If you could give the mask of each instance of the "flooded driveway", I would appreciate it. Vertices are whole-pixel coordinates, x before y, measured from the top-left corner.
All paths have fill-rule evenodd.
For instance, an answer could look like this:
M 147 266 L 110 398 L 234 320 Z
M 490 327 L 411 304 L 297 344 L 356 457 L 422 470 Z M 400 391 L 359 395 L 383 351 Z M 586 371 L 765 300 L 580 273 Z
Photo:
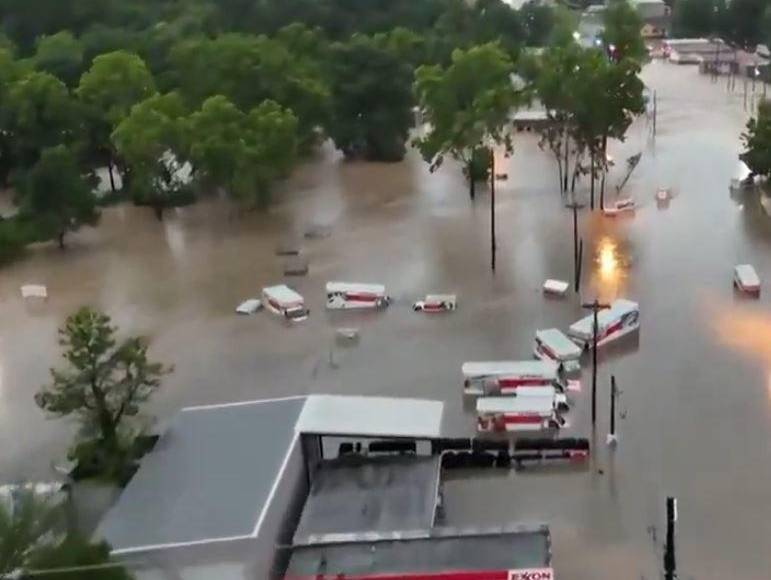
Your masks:
M 105 210 L 100 227 L 73 235 L 65 253 L 48 246 L 33 249 L 27 258 L 0 271 L 0 475 L 4 479 L 51 476 L 50 463 L 65 451 L 70 429 L 64 421 L 46 421 L 31 396 L 48 379 L 48 367 L 60 364 L 56 330 L 66 315 L 85 303 L 105 309 L 123 331 L 150 336 L 153 356 L 177 367 L 151 405 L 162 422 L 181 406 L 312 392 L 428 397 L 446 400 L 446 428 L 449 435 L 473 434 L 471 406 L 462 400 L 460 366 L 466 360 L 528 358 L 536 328 L 565 327 L 581 316 L 580 299 L 630 297 L 641 304 L 642 328 L 638 338 L 602 350 L 596 449 L 591 470 L 551 470 L 455 478 L 447 484 L 450 523 L 503 523 L 513 520 L 546 521 L 552 526 L 557 577 L 585 580 L 658 577 L 666 494 L 679 497 L 678 560 L 681 578 L 763 578 L 771 576 L 771 556 L 765 550 L 771 530 L 771 294 L 765 291 L 759 300 L 741 300 L 731 289 L 732 268 L 736 263 L 753 262 L 761 276 L 771 281 L 771 223 L 756 195 L 729 195 L 729 181 L 739 174 L 739 135 L 746 119 L 742 95 L 728 95 L 724 79 L 715 84 L 692 68 L 656 63 L 645 69 L 645 80 L 658 93 L 658 133 L 654 142 L 644 118 L 633 126 L 625 143 L 610 146 L 617 163 L 609 178 L 609 190 L 624 177 L 623 159 L 642 150 L 642 161 L 624 190 L 640 204 L 635 216 L 605 218 L 585 212 L 579 217 L 586 258 L 582 295 L 545 301 L 539 288 L 546 277 L 569 279 L 572 271 L 572 219 L 559 194 L 554 163 L 529 133 L 519 136 L 515 156 L 497 161 L 510 178 L 498 187 L 498 269 L 494 276 L 489 271 L 489 196 L 484 190 L 470 203 L 458 167 L 448 163 L 433 176 L 415 153 L 402 164 L 347 164 L 328 148 L 297 171 L 271 212 L 236 215 L 226 203 L 214 198 L 170 213 L 164 223 L 157 223 L 149 210 L 125 206 Z M 304 295 L 312 313 L 308 322 L 290 328 L 268 313 L 238 318 L 232 311 L 240 301 L 283 279 L 277 243 L 294 231 L 310 264 L 309 276 L 287 280 Z M 324 282 L 332 279 L 385 283 L 395 300 L 386 313 L 325 312 Z M 425 293 L 458 293 L 459 307 L 456 313 L 434 317 L 411 312 L 411 302 Z M 610 374 L 616 374 L 621 391 L 618 449 L 609 455 L 605 447 Z M 585 387 L 570 415 L 571 433 L 591 436 L 586 372 Z M 22 303 L 18 288 L 24 283 L 46 283 L 50 298 L 45 304 Z M 362 337 L 356 347 L 335 346 L 334 328 L 358 326 Z M 671 187 L 675 198 L 663 209 L 653 200 L 657 187 Z M 320 227 L 330 234 L 303 240 L 303 232 Z

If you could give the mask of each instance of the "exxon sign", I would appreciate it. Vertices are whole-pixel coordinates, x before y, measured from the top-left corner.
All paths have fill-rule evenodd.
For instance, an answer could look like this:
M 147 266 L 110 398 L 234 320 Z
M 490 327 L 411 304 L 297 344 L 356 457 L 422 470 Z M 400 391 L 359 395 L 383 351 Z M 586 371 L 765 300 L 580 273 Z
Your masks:
M 537 569 L 522 569 L 509 571 L 508 580 L 556 580 L 552 568 L 539 568 Z

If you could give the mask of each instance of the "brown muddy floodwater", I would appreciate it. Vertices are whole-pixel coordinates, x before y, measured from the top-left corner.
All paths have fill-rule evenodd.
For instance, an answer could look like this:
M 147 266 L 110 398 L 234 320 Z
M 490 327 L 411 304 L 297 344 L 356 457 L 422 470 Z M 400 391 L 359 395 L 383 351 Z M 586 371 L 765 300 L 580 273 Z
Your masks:
M 48 379 L 48 367 L 59 364 L 56 330 L 67 314 L 85 303 L 105 309 L 123 331 L 150 336 L 153 356 L 177 367 L 151 405 L 161 422 L 182 406 L 314 392 L 428 397 L 445 400 L 448 435 L 472 434 L 475 422 L 461 395 L 460 364 L 467 360 L 529 358 L 533 333 L 538 327 L 565 327 L 582 315 L 579 296 L 545 301 L 539 288 L 546 277 L 569 278 L 572 265 L 571 218 L 556 189 L 556 168 L 531 135 L 521 135 L 512 159 L 497 159 L 510 178 L 498 184 L 498 271 L 489 271 L 489 195 L 483 191 L 471 204 L 457 167 L 448 163 L 433 176 L 416 154 L 399 164 L 348 164 L 329 148 L 296 172 L 270 213 L 235 215 L 225 201 L 209 200 L 171 212 L 161 224 L 145 209 L 123 206 L 105 210 L 100 227 L 74 234 L 65 253 L 44 245 L 0 272 L 0 473 L 3 480 L 51 476 L 50 462 L 63 456 L 71 430 L 65 422 L 46 420 L 32 402 L 33 392 Z M 625 144 L 613 143 L 610 152 L 618 161 L 642 150 L 644 155 L 626 190 L 641 206 L 633 217 L 606 218 L 582 212 L 580 226 L 587 255 L 582 299 L 628 297 L 642 304 L 640 337 L 609 348 L 600 355 L 600 416 L 592 468 L 454 477 L 446 487 L 451 524 L 545 521 L 552 526 L 557 577 L 584 580 L 655 579 L 660 568 L 664 498 L 671 493 L 679 498 L 678 561 L 681 578 L 771 578 L 771 290 L 755 301 L 739 299 L 731 289 L 732 266 L 749 261 L 771 282 L 771 230 L 763 205 L 755 195 L 729 196 L 729 182 L 739 174 L 739 135 L 746 119 L 741 95 L 728 95 L 724 79 L 714 84 L 691 68 L 655 63 L 646 68 L 645 79 L 658 93 L 658 136 L 652 141 L 644 118 L 634 125 Z M 307 323 L 288 328 L 268 313 L 242 318 L 232 312 L 238 302 L 283 279 L 281 259 L 273 254 L 278 241 L 290 231 L 301 233 L 311 224 L 329 226 L 329 237 L 301 240 L 310 265 L 309 276 L 289 280 L 306 298 L 312 313 Z M 385 283 L 396 301 L 386 313 L 325 312 L 323 286 L 330 279 Z M 433 318 L 411 312 L 410 303 L 425 292 L 458 292 L 458 312 Z M 604 448 L 610 373 L 616 374 L 621 390 L 620 444 L 613 454 Z M 586 387 L 570 417 L 570 432 L 591 436 Z M 46 283 L 51 298 L 44 304 L 24 304 L 18 293 L 23 283 Z M 334 344 L 335 326 L 360 326 L 360 345 L 342 349 Z M 658 208 L 653 196 L 659 186 L 672 188 L 675 196 L 667 208 Z M 621 179 L 623 160 L 608 177 L 611 187 Z

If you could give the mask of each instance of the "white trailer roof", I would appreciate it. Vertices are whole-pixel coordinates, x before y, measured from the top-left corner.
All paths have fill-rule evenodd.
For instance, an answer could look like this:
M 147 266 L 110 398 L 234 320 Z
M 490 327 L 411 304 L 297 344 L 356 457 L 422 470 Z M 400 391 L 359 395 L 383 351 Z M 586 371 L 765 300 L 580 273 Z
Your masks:
M 419 399 L 355 396 L 323 395 L 310 395 L 298 420 L 297 430 L 303 433 L 330 435 L 359 435 L 365 437 L 390 437 L 433 438 L 441 436 L 441 425 L 443 410 L 443 402 Z
M 598 316 L 598 330 L 600 330 L 616 321 L 622 316 L 633 311 L 639 310 L 639 304 L 630 300 L 622 299 L 618 299 L 613 302 L 609 309 L 599 311 Z M 572 334 L 588 336 L 592 333 L 593 317 L 592 313 L 570 326 L 569 331 Z
M 447 302 L 456 302 L 457 294 L 429 294 L 425 296 L 425 301 L 430 303 Z
M 534 414 L 542 416 L 548 416 L 554 411 L 554 397 L 536 397 L 482 397 L 477 400 L 476 406 L 478 414 L 489 413 L 511 413 Z
M 362 293 L 382 295 L 385 294 L 385 286 L 380 284 L 369 284 L 342 282 L 327 282 L 326 287 L 327 293 L 340 292 Z
M 536 331 L 536 338 L 546 345 L 562 360 L 567 360 L 581 357 L 582 350 L 573 342 L 559 329 L 552 328 Z
M 277 285 L 263 288 L 263 293 L 267 296 L 283 305 L 301 304 L 305 301 L 301 295 L 285 285 Z
M 467 362 L 462 364 L 462 373 L 467 377 L 493 375 L 516 375 L 557 377 L 557 371 L 558 367 L 557 363 L 553 361 L 531 360 L 525 361 L 502 361 L 480 362 Z
M 743 286 L 758 286 L 760 282 L 758 275 L 754 267 L 749 264 L 742 264 L 735 267 L 736 274 Z

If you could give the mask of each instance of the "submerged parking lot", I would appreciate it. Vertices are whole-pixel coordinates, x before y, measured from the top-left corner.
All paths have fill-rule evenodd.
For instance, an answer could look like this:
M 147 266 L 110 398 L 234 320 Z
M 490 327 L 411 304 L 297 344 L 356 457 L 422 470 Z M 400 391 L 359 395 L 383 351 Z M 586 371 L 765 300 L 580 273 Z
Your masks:
M 161 423 L 182 406 L 317 392 L 435 398 L 446 402 L 445 427 L 449 436 L 473 434 L 473 406 L 461 396 L 463 361 L 529 358 L 536 328 L 565 327 L 582 316 L 581 299 L 628 297 L 641 303 L 641 333 L 602 350 L 596 449 L 590 470 L 550 469 L 453 476 L 446 489 L 455 524 L 545 520 L 552 528 L 557 576 L 579 580 L 655 577 L 659 569 L 666 494 L 679 497 L 678 570 L 683 578 L 769 578 L 771 558 L 763 549 L 771 531 L 771 296 L 764 290 L 759 300 L 742 299 L 730 288 L 733 265 L 752 262 L 763 280 L 771 280 L 771 222 L 757 194 L 729 194 L 730 180 L 740 175 L 739 137 L 746 119 L 742 94 L 729 95 L 724 79 L 714 83 L 691 68 L 653 62 L 642 74 L 659 99 L 656 140 L 646 119 L 637 120 L 624 143 L 610 146 L 617 163 L 609 178 L 610 190 L 623 176 L 623 160 L 642 150 L 642 160 L 624 190 L 640 204 L 635 215 L 610 218 L 582 211 L 579 224 L 586 248 L 582 295 L 546 300 L 539 289 L 545 277 L 569 279 L 572 268 L 572 219 L 558 191 L 556 169 L 550 155 L 538 149 L 536 136 L 520 134 L 513 157 L 496 161 L 509 178 L 497 184 L 498 269 L 493 276 L 489 268 L 489 194 L 483 189 L 472 204 L 457 166 L 447 163 L 434 175 L 414 152 L 401 164 L 347 164 L 329 148 L 304 165 L 276 195 L 278 201 L 268 213 L 235 213 L 225 201 L 211 198 L 172 212 L 159 224 L 148 209 L 120 206 L 105 210 L 100 227 L 76 233 L 65 253 L 45 245 L 0 272 L 0 471 L 3 480 L 51 477 L 50 463 L 65 454 L 70 428 L 64 421 L 46 421 L 31 397 L 59 361 L 56 329 L 68 314 L 84 303 L 104 308 L 123 331 L 148 335 L 153 357 L 176 366 L 151 404 Z M 308 276 L 288 279 L 311 307 L 310 320 L 292 327 L 266 312 L 239 318 L 232 312 L 239 302 L 284 279 L 276 245 L 294 231 L 310 266 Z M 324 283 L 333 279 L 384 283 L 395 300 L 386 312 L 325 312 Z M 611 454 L 605 449 L 610 374 L 616 374 L 621 391 L 618 448 Z M 413 300 L 433 292 L 458 294 L 458 311 L 435 317 L 411 311 Z M 584 388 L 569 416 L 569 433 L 590 437 L 588 371 L 583 371 Z M 26 282 L 47 284 L 50 298 L 43 304 L 23 303 L 18 287 Z M 359 327 L 359 343 L 347 346 L 335 343 L 335 327 Z M 668 207 L 658 207 L 653 197 L 658 187 L 670 187 L 675 195 Z M 321 235 L 302 238 L 311 228 Z

